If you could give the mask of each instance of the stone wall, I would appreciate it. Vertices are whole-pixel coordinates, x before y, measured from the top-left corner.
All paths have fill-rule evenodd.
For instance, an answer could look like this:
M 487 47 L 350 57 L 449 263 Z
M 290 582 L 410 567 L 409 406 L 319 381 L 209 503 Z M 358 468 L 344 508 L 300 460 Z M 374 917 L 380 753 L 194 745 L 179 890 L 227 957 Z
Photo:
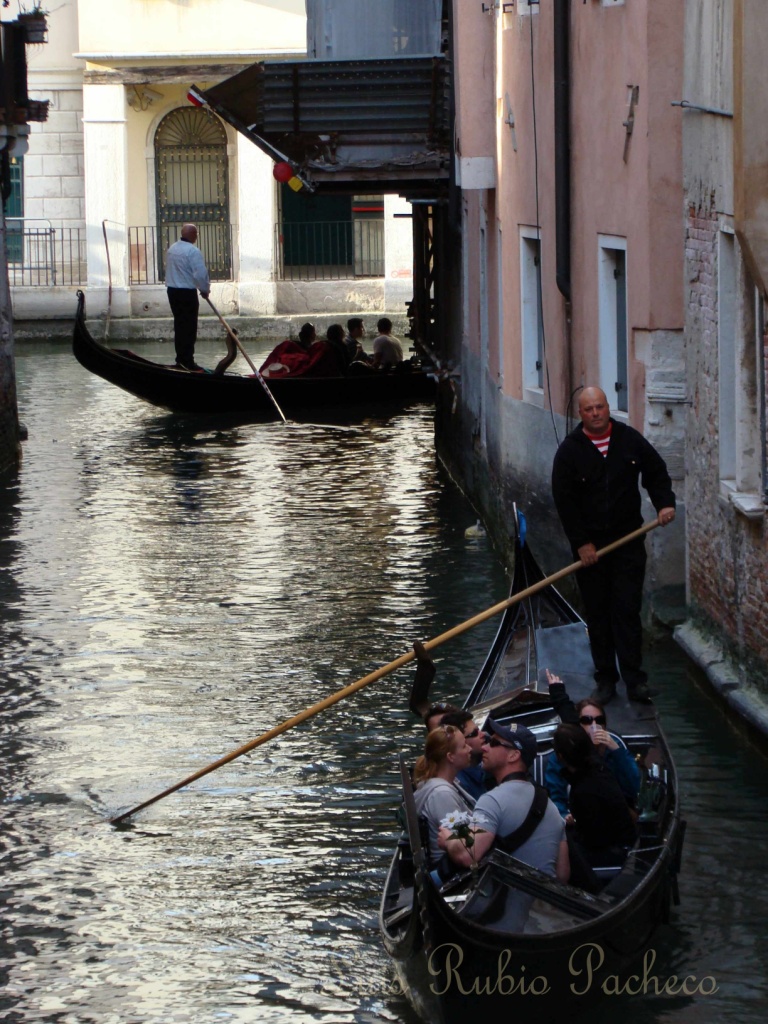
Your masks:
M 62 89 L 35 94 L 35 98 L 49 98 L 51 103 L 47 122 L 31 125 L 29 153 L 24 157 L 24 217 L 34 226 L 33 219 L 49 220 L 52 227 L 81 228 L 85 224 L 82 113 L 83 107 L 82 90 L 68 90 Z
M 686 333 L 688 373 L 692 400 L 687 433 L 687 480 L 688 600 L 692 618 L 716 634 L 726 650 L 734 655 L 743 675 L 752 675 L 755 664 L 768 665 L 768 539 L 764 516 L 749 518 L 724 490 L 720 477 L 719 447 L 718 288 L 718 241 L 722 219 L 711 202 L 688 208 L 686 227 L 686 250 L 688 301 Z M 737 246 L 737 324 L 747 339 L 754 331 L 754 290 Z M 746 443 L 759 446 L 759 434 L 746 438 Z M 753 676 L 753 682 L 765 674 Z

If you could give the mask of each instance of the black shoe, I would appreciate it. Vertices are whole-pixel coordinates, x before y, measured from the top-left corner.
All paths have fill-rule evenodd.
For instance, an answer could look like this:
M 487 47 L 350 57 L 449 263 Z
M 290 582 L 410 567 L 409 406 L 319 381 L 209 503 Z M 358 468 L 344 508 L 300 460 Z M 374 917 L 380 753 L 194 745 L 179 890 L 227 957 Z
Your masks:
M 658 695 L 659 691 L 651 688 L 644 683 L 640 683 L 633 687 L 627 686 L 627 697 L 631 701 L 643 704 L 651 704 L 653 697 Z
M 603 682 L 598 684 L 596 688 L 590 696 L 590 699 L 597 701 L 604 705 L 611 701 L 616 694 L 615 685 Z

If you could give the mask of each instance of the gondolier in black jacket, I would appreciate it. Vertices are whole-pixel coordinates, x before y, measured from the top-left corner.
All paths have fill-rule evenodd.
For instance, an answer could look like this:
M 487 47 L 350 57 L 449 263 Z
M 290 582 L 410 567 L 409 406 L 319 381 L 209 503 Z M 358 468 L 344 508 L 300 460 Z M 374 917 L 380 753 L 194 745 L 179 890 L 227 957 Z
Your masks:
M 664 460 L 647 440 L 635 429 L 612 418 L 606 394 L 597 387 L 586 387 L 579 401 L 580 424 L 561 442 L 554 460 L 552 482 L 554 502 L 574 554 L 584 565 L 576 577 L 584 603 L 597 684 L 593 697 L 604 703 L 614 697 L 617 680 L 623 678 L 629 699 L 647 702 L 653 694 L 642 666 L 641 602 L 646 561 L 645 543 L 642 537 L 597 560 L 596 550 L 642 526 L 640 483 L 646 489 L 663 527 L 675 519 L 675 497 Z
M 174 320 L 174 335 L 177 366 L 190 370 L 201 370 L 194 360 L 194 353 L 197 334 L 199 305 L 198 292 L 207 300 L 210 290 L 210 280 L 203 256 L 195 244 L 199 235 L 196 225 L 188 223 L 182 226 L 179 240 L 169 247 L 166 256 L 166 283 L 168 298 Z

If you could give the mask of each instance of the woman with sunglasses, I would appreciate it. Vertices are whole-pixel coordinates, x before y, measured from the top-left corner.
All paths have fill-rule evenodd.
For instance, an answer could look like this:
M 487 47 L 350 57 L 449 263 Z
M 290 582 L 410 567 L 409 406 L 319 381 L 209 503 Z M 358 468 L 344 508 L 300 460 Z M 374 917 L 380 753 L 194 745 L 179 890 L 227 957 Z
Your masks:
M 568 695 L 563 681 L 547 669 L 546 673 L 553 706 L 564 723 L 580 725 L 589 735 L 594 747 L 594 753 L 602 764 L 612 772 L 630 808 L 635 808 L 640 786 L 640 772 L 637 764 L 621 737 L 608 731 L 605 709 L 600 702 L 592 698 L 587 698 L 574 705 Z M 573 820 L 568 809 L 569 781 L 561 763 L 556 757 L 549 757 L 545 772 L 545 784 L 551 798 L 568 824 Z
M 431 863 L 436 866 L 444 854 L 438 845 L 438 833 L 441 821 L 452 811 L 465 812 L 472 809 L 474 802 L 456 783 L 456 775 L 470 764 L 471 750 L 461 729 L 451 725 L 441 726 L 428 733 L 424 754 L 417 760 L 413 775 L 415 790 L 414 796 L 417 812 L 426 819 L 429 827 L 429 846 Z

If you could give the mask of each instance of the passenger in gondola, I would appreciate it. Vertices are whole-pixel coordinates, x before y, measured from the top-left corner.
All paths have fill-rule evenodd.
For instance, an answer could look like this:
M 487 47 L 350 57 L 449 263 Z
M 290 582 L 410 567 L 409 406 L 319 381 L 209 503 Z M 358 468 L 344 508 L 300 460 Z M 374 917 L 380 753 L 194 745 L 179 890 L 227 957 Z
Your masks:
M 456 784 L 457 774 L 470 764 L 471 750 L 461 730 L 453 726 L 439 726 L 428 733 L 424 754 L 418 758 L 413 773 L 414 795 L 417 812 L 427 821 L 429 832 L 429 850 L 431 863 L 434 868 L 444 855 L 438 844 L 438 833 L 444 817 L 454 811 L 464 812 L 470 810 L 474 804 L 474 800 Z
M 373 365 L 376 369 L 389 370 L 402 363 L 404 358 L 402 343 L 392 332 L 393 325 L 390 319 L 382 316 L 377 323 L 378 334 L 373 343 Z
M 443 830 L 439 838 L 452 859 L 465 868 L 480 860 L 495 846 L 510 853 L 522 861 L 563 881 L 567 881 L 569 876 L 568 856 L 562 819 L 542 788 L 534 786 L 529 776 L 529 770 L 537 756 L 537 744 L 534 734 L 521 723 L 512 723 L 506 726 L 489 718 L 485 724 L 488 731 L 483 747 L 482 767 L 496 779 L 497 787 L 479 797 L 475 809 L 476 817 L 484 823 L 484 829 L 476 835 L 471 852 L 463 842 Z
M 640 787 L 640 771 L 635 760 L 621 737 L 608 731 L 606 712 L 600 702 L 592 698 L 587 698 L 574 705 L 568 695 L 563 681 L 547 669 L 546 672 L 553 706 L 564 723 L 580 725 L 588 735 L 593 745 L 595 757 L 610 770 L 618 783 L 627 804 L 631 809 L 635 808 Z M 545 768 L 545 783 L 551 799 L 568 823 L 568 789 L 570 782 L 561 762 L 556 757 L 550 756 Z
M 589 735 L 579 726 L 572 724 L 561 724 L 555 731 L 553 742 L 555 755 L 562 766 L 569 782 L 568 807 L 573 822 L 567 830 L 573 871 L 572 882 L 594 892 L 598 886 L 593 876 L 578 877 L 582 858 L 590 868 L 621 865 L 626 858 L 627 852 L 636 840 L 635 822 L 616 778 L 599 757 Z
M 362 344 L 362 339 L 365 335 L 365 329 L 363 320 L 359 317 L 353 317 L 347 320 L 347 332 L 344 341 L 348 351 L 350 364 L 356 361 L 370 364 L 371 358 L 364 350 Z
M 323 344 L 326 350 L 322 364 L 329 369 L 333 368 L 334 372 L 326 374 L 332 376 L 345 375 L 351 362 L 347 348 L 344 342 L 344 327 L 340 324 L 332 324 L 327 328 L 325 341 L 316 341 L 313 347 Z
M 412 688 L 409 706 L 411 710 L 423 720 L 428 733 L 441 725 L 450 725 L 461 729 L 473 753 L 469 766 L 461 771 L 457 778 L 459 785 L 475 799 L 494 784 L 493 780 L 484 770 L 481 764 L 483 744 L 485 737 L 476 724 L 471 713 L 451 703 L 441 702 L 429 704 L 428 699 L 429 689 L 436 673 L 435 665 L 421 642 L 416 641 L 413 645 L 416 656 L 416 672 Z
M 299 330 L 298 339 L 286 339 L 273 349 L 260 368 L 260 373 L 265 377 L 274 377 L 297 376 L 305 373 L 310 364 L 310 348 L 316 337 L 315 327 L 310 323 L 305 323 Z
M 482 752 L 486 737 L 475 722 L 471 712 L 464 710 L 448 711 L 443 714 L 440 724 L 455 726 L 461 730 L 472 752 L 469 766 L 458 773 L 457 780 L 458 784 L 476 800 L 495 784 L 493 778 L 486 773 L 482 766 Z

